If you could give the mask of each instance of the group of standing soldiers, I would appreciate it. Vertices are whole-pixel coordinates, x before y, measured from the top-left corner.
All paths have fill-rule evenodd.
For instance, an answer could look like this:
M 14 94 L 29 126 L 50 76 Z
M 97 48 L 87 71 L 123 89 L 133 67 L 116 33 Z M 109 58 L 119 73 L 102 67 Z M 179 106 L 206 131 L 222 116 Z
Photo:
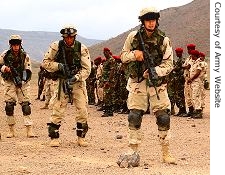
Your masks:
M 202 113 L 205 106 L 205 90 L 209 88 L 209 84 L 207 78 L 207 70 L 208 66 L 205 60 L 205 54 L 195 49 L 195 44 L 188 44 L 187 47 L 188 54 L 189 56 L 185 59 L 183 56 L 183 48 L 176 48 L 175 50 L 177 59 L 174 59 L 174 68 L 169 75 L 168 88 L 168 95 L 170 99 L 171 105 L 171 115 L 183 117 L 190 117 L 195 119 L 202 118 Z M 175 114 L 175 104 L 179 110 L 177 114 Z M 186 105 L 188 108 L 188 113 L 186 110 Z
M 114 112 L 124 113 L 128 113 L 128 109 L 127 107 L 126 100 L 128 95 L 128 91 L 126 89 L 126 81 L 125 70 L 124 63 L 123 65 L 119 56 L 113 56 L 109 48 L 104 48 L 103 51 L 105 58 L 98 57 L 94 59 L 91 73 L 89 77 L 86 81 L 88 85 L 87 89 L 89 100 L 89 104 L 94 104 L 99 107 L 98 111 L 103 111 L 102 117 L 106 117 L 113 116 Z

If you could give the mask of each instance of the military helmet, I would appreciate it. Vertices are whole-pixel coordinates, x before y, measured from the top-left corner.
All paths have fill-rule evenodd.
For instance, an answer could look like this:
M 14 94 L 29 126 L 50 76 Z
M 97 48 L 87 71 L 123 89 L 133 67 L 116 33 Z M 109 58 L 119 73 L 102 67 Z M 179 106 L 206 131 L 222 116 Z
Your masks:
M 73 25 L 65 25 L 60 31 L 60 32 L 62 35 L 62 37 L 75 36 L 77 33 L 77 31 Z
M 145 20 L 151 20 L 155 19 L 158 20 L 160 16 L 159 11 L 154 7 L 149 7 L 147 8 L 143 8 L 140 12 L 140 14 L 138 18 L 142 21 Z
M 22 39 L 20 35 L 11 35 L 9 40 L 9 44 L 13 45 L 18 44 L 19 46 L 22 42 Z

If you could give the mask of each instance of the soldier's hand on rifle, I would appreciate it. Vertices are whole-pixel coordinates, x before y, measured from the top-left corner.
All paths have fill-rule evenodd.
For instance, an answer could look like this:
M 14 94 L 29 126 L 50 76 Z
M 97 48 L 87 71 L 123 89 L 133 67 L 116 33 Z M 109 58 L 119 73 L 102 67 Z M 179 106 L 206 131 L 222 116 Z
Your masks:
M 73 77 L 69 79 L 69 85 L 73 85 L 76 81 L 77 83 L 77 79 L 76 76 L 73 76 Z
M 10 67 L 6 66 L 5 65 L 4 72 L 11 72 L 11 71 Z
M 147 79 L 149 78 L 149 74 L 148 69 L 144 71 L 143 76 L 146 80 Z
M 144 59 L 143 52 L 139 50 L 135 50 L 134 53 L 135 57 L 137 61 L 143 61 Z
M 59 63 L 58 66 L 58 70 L 62 72 L 64 76 L 65 74 L 65 65 L 61 63 Z

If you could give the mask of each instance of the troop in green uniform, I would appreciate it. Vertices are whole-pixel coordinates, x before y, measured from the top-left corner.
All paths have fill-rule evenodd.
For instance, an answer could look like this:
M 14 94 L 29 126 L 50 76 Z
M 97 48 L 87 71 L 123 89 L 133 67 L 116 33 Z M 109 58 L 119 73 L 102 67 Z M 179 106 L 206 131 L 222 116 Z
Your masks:
M 96 73 L 96 71 L 93 65 L 93 61 L 91 61 L 91 72 L 89 76 L 86 80 L 87 88 L 88 100 L 88 104 L 90 105 L 94 105 L 95 103 L 95 91 L 94 93 L 95 89 Z
M 106 60 L 103 64 L 103 71 L 101 79 L 101 83 L 103 87 L 104 96 L 103 94 L 103 96 L 104 112 L 102 116 L 103 117 L 108 117 L 113 116 L 114 107 L 115 101 L 115 82 L 116 76 L 115 78 L 116 72 L 116 62 L 114 58 L 113 59 L 112 54 L 109 48 L 104 48 L 103 50 Z
M 171 115 L 174 115 L 182 117 L 186 114 L 186 109 L 184 93 L 184 85 L 185 81 L 184 76 L 184 72 L 182 66 L 183 65 L 185 60 L 184 59 L 182 55 L 183 53 L 183 49 L 181 48 L 176 48 L 175 50 L 177 58 L 176 61 L 174 58 L 174 68 L 169 75 L 168 82 L 168 94 L 171 104 Z M 174 107 L 176 105 L 179 109 L 179 111 L 176 115 Z

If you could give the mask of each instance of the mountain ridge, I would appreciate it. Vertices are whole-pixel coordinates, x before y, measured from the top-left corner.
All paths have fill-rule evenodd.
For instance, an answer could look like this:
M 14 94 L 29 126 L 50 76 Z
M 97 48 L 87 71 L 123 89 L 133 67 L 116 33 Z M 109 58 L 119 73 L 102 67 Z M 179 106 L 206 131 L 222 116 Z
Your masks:
M 184 50 L 184 55 L 187 55 L 186 45 L 190 43 L 196 44 L 196 49 L 200 51 L 205 53 L 208 58 L 210 55 L 210 0 L 195 0 L 185 5 L 177 7 L 173 7 L 162 10 L 160 13 L 159 29 L 165 32 L 168 37 L 169 37 L 172 44 L 173 50 L 177 47 L 182 47 Z M 128 34 L 133 30 L 138 30 L 139 26 L 137 26 L 115 37 L 97 44 L 93 45 L 89 48 L 90 53 L 93 59 L 99 56 L 104 57 L 103 52 L 103 48 L 106 47 L 110 48 L 110 49 L 114 55 L 119 55 L 122 49 L 124 42 L 126 39 Z M 138 19 L 138 13 L 137 15 L 137 21 Z
M 190 43 L 196 44 L 196 49 L 200 51 L 205 53 L 208 58 L 210 54 L 210 0 L 195 0 L 183 6 L 168 8 L 160 11 L 159 29 L 165 32 L 170 39 L 173 49 L 177 47 L 182 47 L 184 50 L 184 54 L 187 54 L 186 45 Z M 32 31 L 20 31 L 8 29 L 0 29 L 0 52 L 8 48 L 8 39 L 11 34 L 20 34 L 23 39 L 23 46 L 26 52 L 30 55 L 32 60 L 39 62 L 43 59 L 44 53 L 48 50 L 49 46 L 53 41 L 62 39 L 59 32 Z M 139 26 L 134 26 L 133 28 L 107 40 L 89 39 L 83 37 L 78 35 L 77 39 L 88 47 L 92 60 L 99 56 L 104 57 L 103 52 L 103 47 L 109 47 L 114 55 L 119 55 L 122 49 L 125 40 L 128 34 L 133 30 L 138 30 Z M 138 13 L 137 15 L 137 21 L 138 19 Z

